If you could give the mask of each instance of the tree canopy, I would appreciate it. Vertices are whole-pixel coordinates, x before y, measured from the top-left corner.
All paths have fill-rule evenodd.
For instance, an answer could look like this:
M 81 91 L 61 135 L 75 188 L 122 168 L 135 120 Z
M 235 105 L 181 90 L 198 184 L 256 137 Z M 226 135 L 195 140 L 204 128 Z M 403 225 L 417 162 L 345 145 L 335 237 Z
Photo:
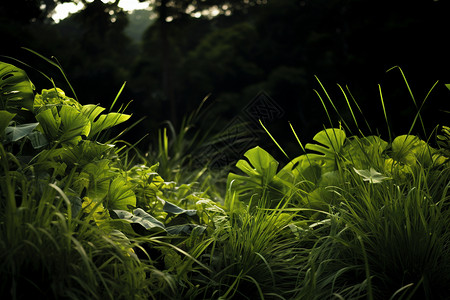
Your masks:
M 382 86 L 387 102 L 388 110 L 400 116 L 392 121 L 399 132 L 403 133 L 402 124 L 411 124 L 406 120 L 414 117 L 414 106 L 410 101 L 400 75 L 384 72 L 397 64 L 403 69 L 412 87 L 417 86 L 417 90 L 428 90 L 436 80 L 449 81 L 447 54 L 450 50 L 445 38 L 450 21 L 444 14 L 450 9 L 446 1 L 424 1 L 406 6 L 388 1 L 368 2 L 361 0 L 292 0 L 254 1 L 238 0 L 196 1 L 148 0 L 151 11 L 141 15 L 142 22 L 135 18 L 140 12 L 125 12 L 118 5 L 118 1 L 111 2 L 78 0 L 84 3 L 84 9 L 57 24 L 50 22 L 51 8 L 55 5 L 69 0 L 14 1 L 1 1 L 1 8 L 12 5 L 6 14 L 2 8 L 0 34 L 6 42 L 1 54 L 21 57 L 20 47 L 25 46 L 47 56 L 56 55 L 79 95 L 104 104 L 113 100 L 125 80 L 128 84 L 121 97 L 135 100 L 130 108 L 134 113 L 150 117 L 142 124 L 143 130 L 153 128 L 165 119 L 181 120 L 182 116 L 196 108 L 205 96 L 209 94 L 213 113 L 205 114 L 203 122 L 217 121 L 224 126 L 250 102 L 261 90 L 266 92 L 284 109 L 285 117 L 308 135 L 327 120 L 314 89 L 321 88 L 314 76 L 317 75 L 335 98 L 341 97 L 336 81 L 344 87 L 348 83 L 353 95 L 367 107 L 366 117 L 381 119 L 378 83 Z M 430 105 L 423 108 L 423 113 L 450 109 L 430 99 Z M 269 125 L 277 129 L 287 125 L 275 122 Z M 346 106 L 344 99 L 337 99 L 336 105 Z M 429 118 L 438 120 L 439 113 Z M 437 89 L 437 96 L 444 91 Z

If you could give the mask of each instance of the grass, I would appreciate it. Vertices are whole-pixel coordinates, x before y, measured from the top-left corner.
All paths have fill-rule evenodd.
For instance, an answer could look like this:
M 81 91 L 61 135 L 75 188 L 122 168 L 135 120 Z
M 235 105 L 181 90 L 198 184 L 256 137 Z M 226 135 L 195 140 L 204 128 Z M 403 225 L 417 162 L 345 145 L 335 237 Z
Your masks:
M 448 129 L 441 137 L 443 149 L 436 149 L 411 134 L 417 124 L 424 129 L 421 112 L 430 92 L 421 104 L 415 99 L 401 69 L 400 71 L 417 112 L 407 135 L 394 137 L 389 129 L 387 142 L 378 136 L 365 136 L 359 125 L 365 123 L 372 133 L 359 105 L 349 90 L 339 86 L 349 110 L 350 121 L 344 120 L 324 86 L 318 81 L 324 96 L 317 92 L 332 127 L 319 132 L 312 142 L 303 146 L 291 124 L 302 154 L 281 167 L 271 155 L 259 147 L 251 148 L 237 164 L 236 174 L 227 170 L 213 170 L 208 163 L 199 164 L 195 157 L 202 154 L 205 146 L 223 142 L 227 137 L 217 136 L 211 139 L 193 130 L 199 110 L 184 119 L 178 133 L 169 123 L 159 133 L 157 147 L 146 156 L 139 153 L 135 145 L 109 140 L 113 145 L 101 144 L 98 133 L 89 141 L 89 132 L 82 139 L 73 132 L 89 129 L 89 115 L 74 118 L 83 121 L 79 128 L 58 128 L 54 136 L 64 136 L 64 130 L 69 131 L 67 141 L 50 141 L 40 149 L 31 149 L 27 137 L 19 141 L 4 141 L 0 147 L 0 275 L 0 294 L 3 298 L 20 299 L 31 291 L 37 299 L 375 299 L 445 299 L 450 294 L 450 211 L 448 206 L 450 170 L 447 145 Z M 380 98 L 387 127 L 388 122 L 384 96 L 380 89 Z M 67 118 L 83 114 L 78 109 L 67 108 Z M 333 126 L 333 118 L 327 100 L 337 115 L 340 126 Z M 282 152 L 287 155 L 269 132 Z
M 1 152 L 2 178 L 2 189 L 11 191 L 2 197 L 2 210 L 0 228 L 1 239 L 0 248 L 1 263 L 0 272 L 2 274 L 1 293 L 7 299 L 21 299 L 32 293 L 36 299 L 105 299 L 110 298 L 129 299 L 129 295 L 136 295 L 136 298 L 146 298 L 150 293 L 145 283 L 145 273 L 148 267 L 140 263 L 131 251 L 130 241 L 126 237 L 119 234 L 109 236 L 87 222 L 72 216 L 70 201 L 60 188 L 47 179 L 37 178 L 30 180 L 19 176 L 19 172 L 9 170 L 7 156 L 2 145 L 0 148 Z M 14 193 L 20 193 L 20 205 L 16 202 L 18 195 Z

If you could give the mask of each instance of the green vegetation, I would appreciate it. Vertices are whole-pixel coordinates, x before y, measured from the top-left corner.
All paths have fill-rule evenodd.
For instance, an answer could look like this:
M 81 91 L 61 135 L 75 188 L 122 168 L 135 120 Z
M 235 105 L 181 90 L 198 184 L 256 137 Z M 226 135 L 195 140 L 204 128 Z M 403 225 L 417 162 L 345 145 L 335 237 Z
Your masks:
M 146 154 L 140 152 L 136 146 L 119 139 L 128 129 L 117 131 L 131 116 L 125 113 L 126 105 L 113 112 L 118 96 L 108 110 L 98 105 L 83 104 L 54 85 L 37 92 L 24 71 L 12 65 L 0 62 L 0 237 L 0 295 L 6 299 L 20 299 L 31 293 L 42 299 L 395 299 L 445 299 L 450 293 L 450 211 L 448 206 L 450 182 L 449 145 L 450 141 L 449 128 L 444 126 L 434 140 L 424 140 L 412 133 L 416 126 L 424 128 L 420 112 L 423 105 L 411 97 L 418 112 L 409 132 L 385 140 L 376 134 L 364 135 L 359 119 L 360 108 L 350 93 L 342 89 L 352 122 L 343 118 L 323 86 L 322 94 L 317 92 L 332 125 L 318 132 L 311 143 L 303 145 L 291 124 L 293 138 L 299 142 L 299 156 L 291 159 L 274 139 L 289 161 L 282 164 L 260 146 L 249 149 L 231 172 L 196 164 L 194 152 L 201 156 L 201 145 L 215 142 L 190 131 L 196 112 L 184 119 L 179 133 L 169 124 L 172 140 L 167 136 L 167 129 L 161 129 L 156 149 Z M 339 116 L 339 125 L 333 125 L 332 112 L 327 110 L 327 99 Z M 380 91 L 382 107 L 385 101 Z

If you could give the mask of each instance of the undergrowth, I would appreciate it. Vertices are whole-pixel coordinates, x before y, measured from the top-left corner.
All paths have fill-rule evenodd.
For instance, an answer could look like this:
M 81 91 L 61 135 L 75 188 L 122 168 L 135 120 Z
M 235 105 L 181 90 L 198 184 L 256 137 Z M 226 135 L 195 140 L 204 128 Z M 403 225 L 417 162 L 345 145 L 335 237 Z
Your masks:
M 132 117 L 125 113 L 127 104 L 113 111 L 120 92 L 108 110 L 97 105 L 80 103 L 68 81 L 73 98 L 57 87 L 51 77 L 49 88 L 37 92 L 24 71 L 10 64 L 0 63 L 0 189 L 0 266 L 2 298 L 19 299 L 32 292 L 36 298 L 49 299 L 392 299 L 445 299 L 449 293 L 450 268 L 449 253 L 449 127 L 440 127 L 436 145 L 413 134 L 414 127 L 424 128 L 421 113 L 430 93 L 419 103 L 414 96 L 403 73 L 399 69 L 417 112 L 409 130 L 403 135 L 395 136 L 390 132 L 387 140 L 371 131 L 365 136 L 359 124 L 367 123 L 360 105 L 347 88 L 339 87 L 349 110 L 350 120 L 343 119 L 330 95 L 320 81 L 321 92 L 316 92 L 329 118 L 330 126 L 318 132 L 311 143 L 303 144 L 290 123 L 294 139 L 299 143 L 298 157 L 290 158 L 276 141 L 287 160 L 283 165 L 261 147 L 250 148 L 231 170 L 212 170 L 208 161 L 198 164 L 203 147 L 222 141 L 223 137 L 202 135 L 194 130 L 197 111 L 185 118 L 178 132 L 169 122 L 159 131 L 156 144 L 146 154 L 120 138 L 132 125 L 115 135 L 111 130 Z M 333 124 L 332 110 L 339 118 L 339 124 Z M 384 108 L 385 100 L 380 88 L 380 105 Z M 59 63 L 43 58 L 61 71 Z M 386 123 L 389 129 L 387 114 L 383 109 Z

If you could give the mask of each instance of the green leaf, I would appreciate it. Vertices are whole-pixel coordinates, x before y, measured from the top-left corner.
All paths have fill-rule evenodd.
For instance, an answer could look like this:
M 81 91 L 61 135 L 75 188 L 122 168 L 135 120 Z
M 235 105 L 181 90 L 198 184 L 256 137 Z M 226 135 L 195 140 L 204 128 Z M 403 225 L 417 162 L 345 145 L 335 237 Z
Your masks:
M 43 133 L 39 131 L 32 131 L 32 132 L 28 134 L 28 138 L 29 138 L 34 149 L 39 149 L 47 145 L 48 145 L 48 141 Z
M 113 159 L 115 156 L 114 151 L 114 145 L 108 144 L 104 144 L 93 141 L 87 140 L 83 140 L 75 146 L 69 146 L 65 148 L 66 150 L 61 157 L 61 159 L 69 163 L 73 164 L 77 164 L 83 166 L 89 163 L 91 163 L 107 158 Z
M 305 146 L 306 149 L 320 153 L 321 154 L 308 154 L 309 160 L 317 163 L 322 166 L 324 172 L 332 171 L 336 169 L 337 165 L 336 164 L 338 158 L 341 153 L 342 155 L 342 149 L 346 138 L 346 134 L 343 130 L 335 128 L 327 129 L 321 131 L 315 135 L 313 139 L 318 144 L 310 144 L 310 143 Z
M 136 208 L 133 213 L 123 210 L 111 210 L 111 217 L 115 219 L 122 219 L 127 221 L 133 224 L 137 224 L 143 227 L 146 231 L 155 232 L 165 231 L 165 227 L 164 224 L 140 208 Z M 138 233 L 144 233 L 136 226 L 132 226 L 134 230 Z
M 90 120 L 85 116 L 75 107 L 68 105 L 63 105 L 58 112 L 57 107 L 55 107 L 41 111 L 36 117 L 40 124 L 44 132 L 50 140 L 68 144 L 75 145 L 82 140 L 82 136 L 88 136 L 91 128 Z
M 363 178 L 363 181 L 367 181 L 374 184 L 383 182 L 384 181 L 390 179 L 389 177 L 385 176 L 381 173 L 377 172 L 375 169 L 371 168 L 368 170 L 358 170 L 355 168 L 353 168 L 356 173 Z
M 14 66 L 0 61 L 0 109 L 9 111 L 10 112 L 17 112 L 24 108 L 29 110 L 33 109 L 34 94 L 33 91 L 34 88 L 25 71 Z
M 251 176 L 254 174 L 264 175 L 264 177 L 268 178 L 272 178 L 276 174 L 278 166 L 278 162 L 266 151 L 258 146 L 251 149 L 246 152 L 243 156 L 247 157 L 250 163 L 253 167 L 253 170 L 248 163 L 244 163 L 241 159 L 241 163 L 236 165 L 238 167 L 242 167 L 242 171 L 246 172 L 247 174 Z
M 392 153 L 391 156 L 395 161 L 399 161 L 405 164 L 410 166 L 415 165 L 417 161 L 421 162 L 425 166 L 430 166 L 433 162 L 432 156 L 436 151 L 424 141 L 420 139 L 416 136 L 410 135 L 402 135 L 395 138 L 391 145 L 392 149 Z
M 283 188 L 283 183 L 276 175 L 278 163 L 272 156 L 260 147 L 256 147 L 249 150 L 244 154 L 248 161 L 243 160 L 239 160 L 236 166 L 241 170 L 248 175 L 248 177 L 232 173 L 229 173 L 227 180 L 227 193 L 225 202 L 227 207 L 235 192 L 239 197 L 239 199 L 247 203 L 251 200 L 253 205 L 257 205 L 263 194 L 268 193 L 266 198 L 271 201 L 270 205 L 275 204 L 285 196 L 282 190 Z M 266 205 L 270 203 L 261 204 L 259 205 Z
M 130 206 L 136 206 L 136 197 L 132 189 L 132 186 L 125 179 L 121 177 L 116 177 L 111 183 L 108 195 L 107 208 L 110 209 L 119 209 L 126 210 Z
M 105 198 L 110 190 L 110 184 L 112 175 L 109 171 L 110 169 L 109 165 L 110 161 L 107 159 L 102 159 L 104 160 L 95 161 L 84 166 L 80 175 L 78 179 L 85 179 L 80 181 L 80 184 L 87 184 L 87 189 L 86 196 L 95 201 L 100 201 Z
M 346 145 L 344 151 L 344 155 L 352 164 L 355 168 L 360 169 L 367 169 L 373 166 L 378 167 L 384 165 L 385 158 L 383 154 L 387 147 L 388 143 L 380 138 L 376 136 L 367 136 L 369 137 L 359 138 L 355 137 L 351 139 L 348 139 L 348 143 Z
M 106 115 L 100 115 L 97 120 L 98 121 L 93 122 L 91 131 L 88 137 L 90 138 L 100 131 L 107 129 L 111 127 L 119 124 L 128 120 L 131 116 L 131 115 L 119 113 L 110 113 Z
M 61 107 L 60 113 L 62 129 L 62 133 L 59 138 L 61 142 L 75 144 L 81 141 L 81 136 L 88 137 L 91 127 L 89 120 L 83 115 L 74 107 L 65 105 Z
M 55 140 L 58 136 L 58 131 L 60 124 L 60 119 L 56 120 L 55 115 L 53 113 L 54 110 L 56 113 L 56 108 L 51 108 L 53 109 L 47 109 L 42 111 L 38 114 L 36 116 L 37 121 L 40 123 L 40 127 L 41 127 L 43 131 L 50 140 Z
M 181 214 L 185 214 L 190 217 L 198 215 L 197 214 L 197 210 L 186 210 L 181 208 L 174 204 L 167 201 L 165 201 L 165 203 L 163 207 L 163 210 L 168 213 L 177 215 Z
M 8 141 L 10 141 L 14 142 L 19 140 L 30 134 L 39 124 L 40 123 L 29 123 L 27 124 L 23 124 L 15 126 L 10 126 L 6 128 L 5 133 Z
M 16 114 L 11 113 L 5 110 L 0 110 L 0 136 L 3 136 L 5 130 L 8 126 L 11 121 L 15 116 Z
M 102 112 L 106 109 L 102 107 L 97 105 L 87 104 L 89 105 L 84 105 L 81 109 L 81 113 L 87 117 L 91 122 L 95 122 L 94 121 L 98 115 L 102 113 Z

